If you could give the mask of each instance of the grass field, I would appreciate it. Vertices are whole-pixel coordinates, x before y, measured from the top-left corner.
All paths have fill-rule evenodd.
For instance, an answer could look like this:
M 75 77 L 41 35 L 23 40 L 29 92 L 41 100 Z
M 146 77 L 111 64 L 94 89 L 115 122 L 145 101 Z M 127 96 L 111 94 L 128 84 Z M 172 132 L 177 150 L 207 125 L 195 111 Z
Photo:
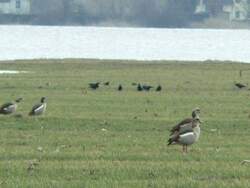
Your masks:
M 25 100 L 20 104 L 16 113 L 23 116 L 0 116 L 0 187 L 33 188 L 51 187 L 55 188 L 78 187 L 112 188 L 121 187 L 127 188 L 131 187 L 138 188 L 150 187 L 207 188 L 250 187 L 250 164 L 241 165 L 242 160 L 250 159 L 250 90 L 239 90 L 234 87 L 234 81 L 245 83 L 250 81 L 250 64 L 228 63 L 142 62 L 132 62 L 81 60 L 39 60 L 33 61 L 0 62 L 0 70 L 21 70 L 30 72 L 13 75 L 5 74 L 0 75 L 1 104 L 22 96 Z M 190 147 L 188 155 L 183 155 L 180 146 L 167 146 L 168 132 L 170 128 L 184 118 L 191 115 L 191 110 L 198 105 L 201 109 L 202 132 L 199 142 Z M 48 104 L 46 113 L 40 117 L 28 117 L 28 113 L 34 103 L 38 103 L 42 96 L 47 96 Z M 137 92 L 136 87 L 131 85 L 132 81 L 155 85 L 162 84 L 163 92 Z M 88 90 L 88 83 L 96 81 L 111 81 L 111 85 L 94 91 Z M 125 89 L 121 92 L 117 91 L 118 84 L 122 84 Z M 239 74 L 241 69 L 245 70 L 240 78 Z M 36 161 L 39 165 L 31 165 Z

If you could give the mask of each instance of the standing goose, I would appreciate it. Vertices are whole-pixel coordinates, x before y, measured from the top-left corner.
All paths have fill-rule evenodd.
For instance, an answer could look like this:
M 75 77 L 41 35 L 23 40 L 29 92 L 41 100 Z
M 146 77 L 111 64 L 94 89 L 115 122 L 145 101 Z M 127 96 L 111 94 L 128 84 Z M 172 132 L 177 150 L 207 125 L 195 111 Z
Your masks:
M 17 106 L 19 106 L 16 104 L 22 101 L 22 98 L 19 98 L 15 100 L 15 101 L 3 104 L 0 108 L 0 114 L 4 114 L 5 115 L 13 113 L 17 110 Z
M 191 113 L 192 117 L 191 118 L 187 118 L 183 120 L 172 128 L 170 131 L 170 133 L 171 131 L 170 136 L 174 134 L 176 132 L 185 132 L 187 130 L 192 130 L 190 126 L 189 125 L 193 120 L 194 118 L 199 117 L 200 112 L 200 108 L 196 107 L 196 108 L 192 110 L 192 115 Z
M 46 108 L 46 101 L 45 103 L 46 97 L 42 97 L 41 100 L 42 101 L 38 104 L 34 105 L 32 109 L 29 114 L 30 115 L 41 115 L 45 112 Z
M 170 136 L 169 140 L 168 141 L 168 145 L 175 144 L 179 144 L 183 146 L 183 152 L 186 152 L 187 154 L 187 146 L 190 145 L 191 145 L 197 141 L 198 141 L 200 134 L 200 120 L 198 116 L 197 116 L 189 123 L 185 125 L 189 127 L 189 130 L 176 132 Z

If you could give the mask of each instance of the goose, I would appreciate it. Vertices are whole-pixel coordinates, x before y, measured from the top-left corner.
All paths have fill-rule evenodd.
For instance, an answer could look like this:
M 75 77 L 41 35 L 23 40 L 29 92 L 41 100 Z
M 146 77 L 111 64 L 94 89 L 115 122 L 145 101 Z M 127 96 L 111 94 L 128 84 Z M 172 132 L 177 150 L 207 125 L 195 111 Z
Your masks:
M 45 112 L 46 108 L 46 101 L 45 103 L 46 97 L 42 97 L 41 100 L 42 101 L 38 104 L 34 105 L 32 109 L 29 114 L 29 115 L 33 116 L 34 115 L 41 115 Z
M 188 152 L 187 147 L 187 146 L 191 145 L 197 141 L 199 140 L 201 130 L 200 129 L 200 123 L 201 123 L 199 118 L 198 116 L 194 118 L 193 119 L 190 123 L 189 123 L 184 126 L 186 126 L 186 130 L 180 129 L 180 131 L 173 132 L 175 133 L 171 135 L 168 141 L 168 145 L 175 144 L 179 144 L 183 146 L 183 152 L 186 153 Z
M 99 88 L 99 86 L 100 82 L 96 82 L 98 83 L 89 83 L 89 87 L 94 90 L 97 90 L 95 89 Z
M 4 114 L 5 115 L 13 113 L 17 110 L 17 105 L 18 107 L 17 103 L 21 102 L 23 99 L 21 98 L 16 99 L 15 101 L 3 104 L 0 108 L 0 114 Z
M 191 118 L 187 118 L 183 120 L 172 128 L 170 131 L 171 132 L 170 135 L 174 134 L 177 130 L 177 132 L 182 131 L 184 131 L 185 132 L 187 128 L 189 131 L 188 127 L 189 129 L 188 125 L 186 128 L 186 125 L 192 122 L 194 118 L 199 117 L 200 112 L 200 108 L 198 107 L 197 107 L 193 109 L 191 115 L 192 117 Z

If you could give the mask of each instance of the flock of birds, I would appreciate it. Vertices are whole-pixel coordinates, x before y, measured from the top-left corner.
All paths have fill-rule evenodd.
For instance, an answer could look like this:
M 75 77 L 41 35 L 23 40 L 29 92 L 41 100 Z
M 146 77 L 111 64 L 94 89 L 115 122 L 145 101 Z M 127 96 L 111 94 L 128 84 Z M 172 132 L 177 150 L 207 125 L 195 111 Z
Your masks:
M 144 84 L 136 83 L 132 83 L 133 86 L 136 86 L 137 91 L 149 91 L 154 88 L 153 86 Z M 101 82 L 96 82 L 92 83 L 89 83 L 89 88 L 93 89 L 91 90 L 96 90 L 101 87 L 100 86 Z M 239 83 L 234 83 L 235 86 L 240 89 L 247 88 L 247 84 L 243 84 L 238 82 Z M 161 85 L 157 85 L 159 86 L 155 87 L 155 91 L 158 92 L 162 91 L 162 87 Z M 118 91 L 122 91 L 123 89 L 123 87 L 120 83 L 117 88 Z M 110 84 L 109 80 L 108 82 L 104 82 L 103 85 L 105 86 L 109 86 Z
M 15 100 L 16 101 L 6 103 L 1 106 L 0 109 L 0 114 L 6 115 L 15 113 L 17 109 L 18 105 L 18 103 L 20 103 L 23 99 L 24 98 L 19 98 Z M 30 116 L 42 115 L 45 112 L 46 108 L 46 97 L 42 97 L 40 101 L 40 103 L 34 105 L 29 113 Z
M 170 131 L 170 137 L 168 141 L 168 145 L 177 144 L 182 145 L 182 150 L 185 154 L 186 153 L 188 152 L 187 147 L 198 141 L 201 132 L 200 127 L 201 123 L 199 115 L 200 115 L 200 110 L 197 106 L 197 108 L 193 109 L 191 118 L 187 118 L 183 120 L 172 128 Z M 17 109 L 17 104 L 22 101 L 22 97 L 15 100 L 15 101 L 3 104 L 0 108 L 0 114 L 4 114 L 5 115 L 14 113 Z M 29 115 L 33 116 L 36 115 L 40 115 L 44 113 L 46 109 L 46 101 L 45 103 L 46 98 L 42 96 L 40 103 L 34 105 L 29 113 Z M 132 83 L 133 86 L 137 86 L 137 91 L 149 91 L 154 87 L 150 85 L 143 85 L 139 83 Z M 89 87 L 94 90 L 98 89 L 99 88 L 101 83 L 99 82 L 95 82 L 97 83 L 89 83 Z M 234 85 L 240 89 L 245 88 L 248 86 L 247 85 L 240 83 L 235 83 L 236 84 Z M 159 92 L 162 90 L 162 86 L 158 85 L 155 90 L 155 91 Z M 120 84 L 119 84 L 117 90 L 122 92 L 123 88 L 124 87 Z M 104 82 L 103 85 L 105 86 L 109 86 L 111 82 Z
M 182 150 L 185 154 L 186 153 L 188 152 L 187 147 L 190 145 L 194 144 L 199 139 L 201 131 L 200 127 L 201 123 L 199 115 L 200 115 L 200 110 L 197 106 L 197 108 L 193 109 L 191 118 L 187 118 L 183 120 L 172 128 L 170 131 L 170 137 L 168 141 L 168 145 L 177 144 L 182 145 Z M 143 85 L 139 83 L 132 83 L 133 86 L 137 86 L 137 91 L 150 91 L 150 90 L 155 87 L 148 85 Z M 89 83 L 89 87 L 94 90 L 98 89 L 99 88 L 101 83 L 99 82 L 95 82 L 97 83 Z M 247 87 L 247 85 L 240 83 L 236 83 L 234 84 L 237 88 L 242 89 Z M 162 90 L 162 86 L 158 85 L 155 90 L 155 91 L 159 92 Z M 118 91 L 122 91 L 123 89 L 122 85 L 120 84 L 117 89 Z M 110 82 L 104 82 L 103 85 L 105 86 L 109 86 Z
M 170 137 L 168 140 L 168 145 L 177 144 L 182 145 L 182 151 L 185 153 L 189 152 L 188 151 L 187 147 L 190 145 L 194 144 L 199 139 L 201 131 L 200 127 L 201 123 L 199 115 L 200 115 L 200 108 L 196 107 L 198 108 L 193 109 L 191 118 L 187 118 L 183 120 L 172 128 L 170 131 Z M 0 114 L 4 114 L 5 115 L 14 113 L 17 109 L 17 104 L 22 101 L 22 97 L 15 100 L 15 101 L 3 104 L 0 108 Z M 44 113 L 46 109 L 46 98 L 42 96 L 40 103 L 34 105 L 29 113 L 30 116 L 40 115 Z M 150 90 L 155 87 L 148 85 L 143 85 L 139 83 L 132 83 L 133 86 L 137 86 L 137 91 L 150 91 Z M 89 87 L 94 90 L 98 89 L 99 88 L 101 83 L 99 82 L 95 82 L 97 83 L 89 83 Z M 247 85 L 240 83 L 235 83 L 236 84 L 234 85 L 240 89 L 245 88 L 248 86 Z M 155 90 L 156 91 L 158 92 L 162 90 L 162 86 L 158 85 Z M 117 90 L 122 92 L 123 88 L 121 84 L 119 84 Z M 109 86 L 111 82 L 104 82 L 103 85 L 105 86 Z
M 153 86 L 144 84 L 136 83 L 132 83 L 133 86 L 138 86 L 136 87 L 137 91 L 149 91 L 154 88 Z M 101 83 L 100 82 L 96 82 L 94 83 L 89 83 L 89 88 L 91 88 L 93 90 L 97 90 L 100 86 Z M 162 90 L 162 86 L 160 85 L 158 85 L 155 90 L 156 92 L 160 92 Z M 117 88 L 118 91 L 122 91 L 123 89 L 123 87 L 120 83 Z M 104 82 L 103 85 L 105 86 L 109 86 L 110 84 L 109 80 L 108 82 Z

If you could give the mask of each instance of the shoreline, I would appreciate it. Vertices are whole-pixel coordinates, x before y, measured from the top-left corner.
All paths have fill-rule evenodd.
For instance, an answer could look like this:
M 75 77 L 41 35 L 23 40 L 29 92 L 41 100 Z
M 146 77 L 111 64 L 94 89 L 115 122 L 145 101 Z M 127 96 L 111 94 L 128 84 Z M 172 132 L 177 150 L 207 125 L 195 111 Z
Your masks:
M 121 59 L 98 59 L 92 58 L 94 59 L 84 58 L 53 58 L 45 59 L 47 58 L 43 58 L 39 59 L 22 59 L 4 60 L 0 60 L 0 64 L 19 63 L 124 63 L 128 64 L 132 63 L 141 64 L 170 64 L 174 63 L 187 64 L 233 64 L 249 64 L 250 62 L 244 62 L 229 60 L 206 60 L 202 61 L 198 60 L 141 60 L 127 59 L 129 60 Z

